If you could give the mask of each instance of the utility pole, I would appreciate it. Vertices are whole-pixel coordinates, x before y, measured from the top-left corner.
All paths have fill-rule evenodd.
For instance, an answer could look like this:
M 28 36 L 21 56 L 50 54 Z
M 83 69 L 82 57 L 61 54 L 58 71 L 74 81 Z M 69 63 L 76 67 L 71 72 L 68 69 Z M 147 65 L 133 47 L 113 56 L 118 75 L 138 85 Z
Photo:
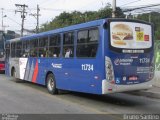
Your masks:
M 2 38 L 0 38 L 3 42 L 4 46 L 3 44 L 4 51 L 5 49 L 5 36 L 4 38 L 5 31 L 5 27 L 6 27 L 8 26 L 4 26 L 3 23 L 3 18 L 8 16 L 4 15 L 3 10 L 4 12 L 4 8 L 1 8 L 2 12 L 1 14 L 2 16 L 2 24 L 1 22 L 2 26 L 1 24 L 2 30 Z
M 112 3 L 112 17 L 115 18 L 116 16 L 116 0 L 113 0 Z
M 3 30 L 3 12 L 4 8 L 1 8 L 2 12 L 2 32 Z
M 39 13 L 40 9 L 38 3 L 37 5 L 37 26 L 36 29 L 38 34 L 39 30 L 39 18 L 40 14 Z
M 152 13 L 150 11 L 149 16 L 149 22 L 151 22 L 151 15 Z
M 19 4 L 15 4 L 16 7 L 19 7 L 19 10 L 16 10 L 15 13 L 18 12 L 22 13 L 21 14 L 22 21 L 21 28 L 21 36 L 23 36 L 24 26 L 25 14 L 27 14 L 26 10 L 26 6 L 27 8 L 28 6 L 24 4 L 24 5 Z
M 30 15 L 35 17 L 37 21 L 36 29 L 36 33 L 40 32 L 39 31 L 39 18 L 40 14 L 39 13 L 40 9 L 38 3 L 37 5 L 37 13 L 33 14 L 30 14 Z

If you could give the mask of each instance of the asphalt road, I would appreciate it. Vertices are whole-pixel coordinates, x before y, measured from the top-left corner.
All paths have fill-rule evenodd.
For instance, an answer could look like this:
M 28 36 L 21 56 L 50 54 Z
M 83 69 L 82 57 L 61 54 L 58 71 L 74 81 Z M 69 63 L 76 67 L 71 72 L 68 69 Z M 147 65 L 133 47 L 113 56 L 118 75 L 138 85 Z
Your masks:
M 19 81 L 1 74 L 0 75 L 0 113 L 11 113 L 22 114 L 20 113 L 29 114 L 110 114 L 113 118 L 118 119 L 120 118 L 118 117 L 114 117 L 116 116 L 111 114 L 143 114 L 160 113 L 160 99 L 150 98 L 143 96 L 137 96 L 123 93 L 119 93 L 101 96 L 97 95 L 88 94 L 73 92 L 62 92 L 61 94 L 57 95 L 50 95 L 47 91 L 45 87 L 27 82 Z

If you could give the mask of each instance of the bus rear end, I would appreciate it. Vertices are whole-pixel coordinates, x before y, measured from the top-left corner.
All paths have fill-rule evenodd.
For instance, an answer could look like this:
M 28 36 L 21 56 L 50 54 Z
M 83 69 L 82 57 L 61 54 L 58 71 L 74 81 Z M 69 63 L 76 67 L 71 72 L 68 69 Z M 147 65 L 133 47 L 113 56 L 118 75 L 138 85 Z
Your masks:
M 117 92 L 130 91 L 146 89 L 152 87 L 153 80 L 154 74 L 154 56 L 153 47 L 154 49 L 153 42 L 153 29 L 151 24 L 143 21 L 132 20 L 120 19 L 109 19 L 107 22 L 109 30 L 108 34 L 108 38 L 106 50 L 105 63 L 106 78 L 102 83 L 102 94 Z
M 5 61 L 3 52 L 0 52 L 0 72 L 4 72 L 5 70 Z
M 5 71 L 5 62 L 4 61 L 0 61 L 0 72 L 3 71 Z

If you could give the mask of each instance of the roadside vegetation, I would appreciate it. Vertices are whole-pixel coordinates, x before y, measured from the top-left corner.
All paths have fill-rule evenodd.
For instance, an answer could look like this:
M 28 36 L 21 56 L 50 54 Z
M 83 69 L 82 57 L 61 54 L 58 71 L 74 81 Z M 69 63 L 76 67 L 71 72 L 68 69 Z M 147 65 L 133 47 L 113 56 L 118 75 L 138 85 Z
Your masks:
M 81 23 L 93 20 L 105 18 L 111 18 L 112 14 L 112 9 L 110 4 L 107 4 L 105 7 L 100 9 L 101 10 L 95 11 L 87 11 L 83 13 L 78 11 L 68 12 L 63 11 L 60 15 L 55 17 L 55 18 L 50 21 L 45 23 L 40 27 L 40 31 L 42 32 L 55 29 L 58 28 L 66 27 L 67 26 Z M 154 39 L 156 40 L 160 40 L 160 13 L 154 12 L 150 12 L 152 13 L 147 13 L 141 14 L 135 17 L 134 19 L 137 19 L 147 21 L 151 21 L 154 25 Z M 125 15 L 122 10 L 118 7 L 117 7 L 116 17 L 119 18 L 125 18 Z

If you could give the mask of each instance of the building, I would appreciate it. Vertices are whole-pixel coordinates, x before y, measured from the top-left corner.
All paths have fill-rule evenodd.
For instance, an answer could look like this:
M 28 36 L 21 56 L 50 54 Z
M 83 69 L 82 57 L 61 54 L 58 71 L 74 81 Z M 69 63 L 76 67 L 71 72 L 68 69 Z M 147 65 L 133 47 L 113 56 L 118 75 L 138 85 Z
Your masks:
M 0 30 L 0 58 L 4 56 L 4 47 L 5 41 L 19 37 L 20 37 L 20 35 L 14 32 L 15 31 L 7 30 L 7 31 L 5 34 L 4 31 Z

